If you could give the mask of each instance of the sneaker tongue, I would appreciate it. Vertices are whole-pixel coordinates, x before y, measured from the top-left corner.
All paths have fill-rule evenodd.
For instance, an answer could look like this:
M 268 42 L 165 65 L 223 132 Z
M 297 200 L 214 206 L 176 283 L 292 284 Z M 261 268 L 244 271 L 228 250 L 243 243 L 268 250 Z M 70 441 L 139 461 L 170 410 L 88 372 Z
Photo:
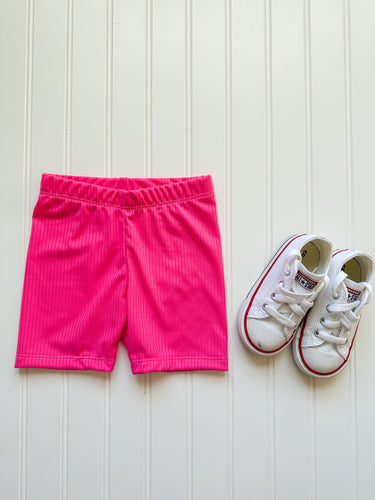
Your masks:
M 317 285 L 321 282 L 322 276 L 313 273 L 307 270 L 303 264 L 299 263 L 298 269 L 293 281 L 291 285 L 293 291 L 298 293 L 302 292 L 303 293 L 309 293 L 313 292 Z
M 348 278 L 345 278 L 344 282 L 346 287 L 347 293 L 347 302 L 354 302 L 360 299 L 361 294 L 365 287 L 364 284 L 356 282 L 353 281 Z
M 317 275 L 307 270 L 303 264 L 299 261 L 297 272 L 295 275 L 291 274 L 288 279 L 284 279 L 285 284 L 287 288 L 296 293 L 308 294 L 313 292 L 323 278 L 321 275 Z M 289 316 L 291 312 L 290 307 L 286 304 L 282 304 L 279 308 L 279 312 L 280 312 Z

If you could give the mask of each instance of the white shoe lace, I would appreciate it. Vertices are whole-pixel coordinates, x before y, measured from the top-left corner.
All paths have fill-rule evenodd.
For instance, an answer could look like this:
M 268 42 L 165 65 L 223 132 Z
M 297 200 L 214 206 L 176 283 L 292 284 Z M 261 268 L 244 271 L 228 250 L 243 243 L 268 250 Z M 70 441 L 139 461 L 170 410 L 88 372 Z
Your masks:
M 278 285 L 279 288 L 278 293 L 271 293 L 271 299 L 278 304 L 276 308 L 270 303 L 263 304 L 263 308 L 267 313 L 284 326 L 284 333 L 287 339 L 291 336 L 301 320 L 308 310 L 313 306 L 314 300 L 319 292 L 328 283 L 328 278 L 325 277 L 314 292 L 306 293 L 294 292 L 291 288 L 291 283 L 288 289 L 284 286 L 284 282 L 280 282 Z M 284 262 L 284 272 L 286 276 L 297 273 L 298 269 L 298 262 L 302 260 L 299 250 L 292 250 Z M 282 305 L 286 305 L 290 311 L 289 315 L 279 311 Z
M 327 305 L 326 309 L 329 314 L 328 318 L 324 317 L 319 320 L 323 327 L 315 331 L 315 335 L 319 338 L 327 342 L 340 345 L 346 344 L 348 340 L 347 332 L 351 330 L 355 322 L 359 321 L 360 317 L 359 313 L 363 306 L 367 304 L 371 296 L 372 288 L 369 283 L 363 283 L 364 287 L 362 300 L 357 300 L 353 302 L 333 303 Z M 337 299 L 340 297 L 339 288 L 345 286 L 344 281 L 347 276 L 346 272 L 340 271 L 332 281 L 333 299 Z M 334 333 L 338 328 L 338 332 Z

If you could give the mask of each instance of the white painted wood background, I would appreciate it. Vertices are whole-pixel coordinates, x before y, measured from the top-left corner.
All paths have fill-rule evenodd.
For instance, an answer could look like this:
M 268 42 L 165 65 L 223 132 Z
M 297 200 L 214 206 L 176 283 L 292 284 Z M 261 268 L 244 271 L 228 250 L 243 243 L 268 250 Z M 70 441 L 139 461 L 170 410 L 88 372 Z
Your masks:
M 337 377 L 327 381 L 311 380 L 297 370 L 289 350 L 270 360 L 253 356 L 243 348 L 234 325 L 239 304 L 275 249 L 287 236 L 304 230 L 328 236 L 339 247 L 356 247 L 375 253 L 374 211 L 375 95 L 375 2 L 367 0 L 0 0 L 1 109 L 0 186 L 1 241 L 0 454 L 0 500 L 324 500 L 373 500 L 375 493 L 375 362 L 375 307 L 372 303 L 364 312 L 355 353 L 349 367 Z M 32 214 L 42 172 L 105 176 L 175 176 L 211 173 L 215 183 L 223 246 L 227 292 L 230 368 L 228 374 L 190 373 L 132 376 L 125 349 L 121 345 L 113 374 L 13 369 L 24 268 Z

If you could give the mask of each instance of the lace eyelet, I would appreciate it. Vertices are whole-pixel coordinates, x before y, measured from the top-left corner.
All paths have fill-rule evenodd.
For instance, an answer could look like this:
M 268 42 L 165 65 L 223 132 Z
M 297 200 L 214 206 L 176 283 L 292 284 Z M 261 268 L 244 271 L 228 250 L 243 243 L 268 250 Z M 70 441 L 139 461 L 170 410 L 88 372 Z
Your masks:
M 319 331 L 317 330 L 314 331 L 314 336 L 318 337 L 319 339 Z
M 323 317 L 321 318 L 320 319 L 320 323 L 323 324 L 325 323 L 325 318 Z
M 332 298 L 335 300 L 337 300 L 340 296 L 341 295 L 337 292 L 336 292 L 332 294 Z
M 284 273 L 286 276 L 290 276 L 291 272 L 290 270 L 286 271 L 285 269 Z
M 277 295 L 273 292 L 272 294 L 271 292 L 271 299 L 274 300 L 275 299 L 275 295 Z
M 326 310 L 328 313 L 332 313 L 331 312 L 329 308 L 329 305 L 326 306 Z
M 266 304 L 262 304 L 262 306 L 261 306 L 264 311 L 267 312 L 266 307 L 268 304 L 264 303 Z

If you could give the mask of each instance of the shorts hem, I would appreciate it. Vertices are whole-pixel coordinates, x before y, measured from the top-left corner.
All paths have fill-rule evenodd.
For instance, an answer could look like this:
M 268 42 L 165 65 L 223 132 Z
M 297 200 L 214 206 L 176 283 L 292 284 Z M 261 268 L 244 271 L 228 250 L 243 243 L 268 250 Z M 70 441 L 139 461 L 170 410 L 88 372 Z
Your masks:
M 152 372 L 190 371 L 207 370 L 228 371 L 228 357 L 191 357 L 187 356 L 185 357 L 151 358 L 147 359 L 131 360 L 131 368 L 133 374 L 142 374 Z
M 14 367 L 17 368 L 38 368 L 62 370 L 90 370 L 110 372 L 114 369 L 115 359 L 113 359 L 79 356 L 59 356 L 35 355 L 17 354 Z

